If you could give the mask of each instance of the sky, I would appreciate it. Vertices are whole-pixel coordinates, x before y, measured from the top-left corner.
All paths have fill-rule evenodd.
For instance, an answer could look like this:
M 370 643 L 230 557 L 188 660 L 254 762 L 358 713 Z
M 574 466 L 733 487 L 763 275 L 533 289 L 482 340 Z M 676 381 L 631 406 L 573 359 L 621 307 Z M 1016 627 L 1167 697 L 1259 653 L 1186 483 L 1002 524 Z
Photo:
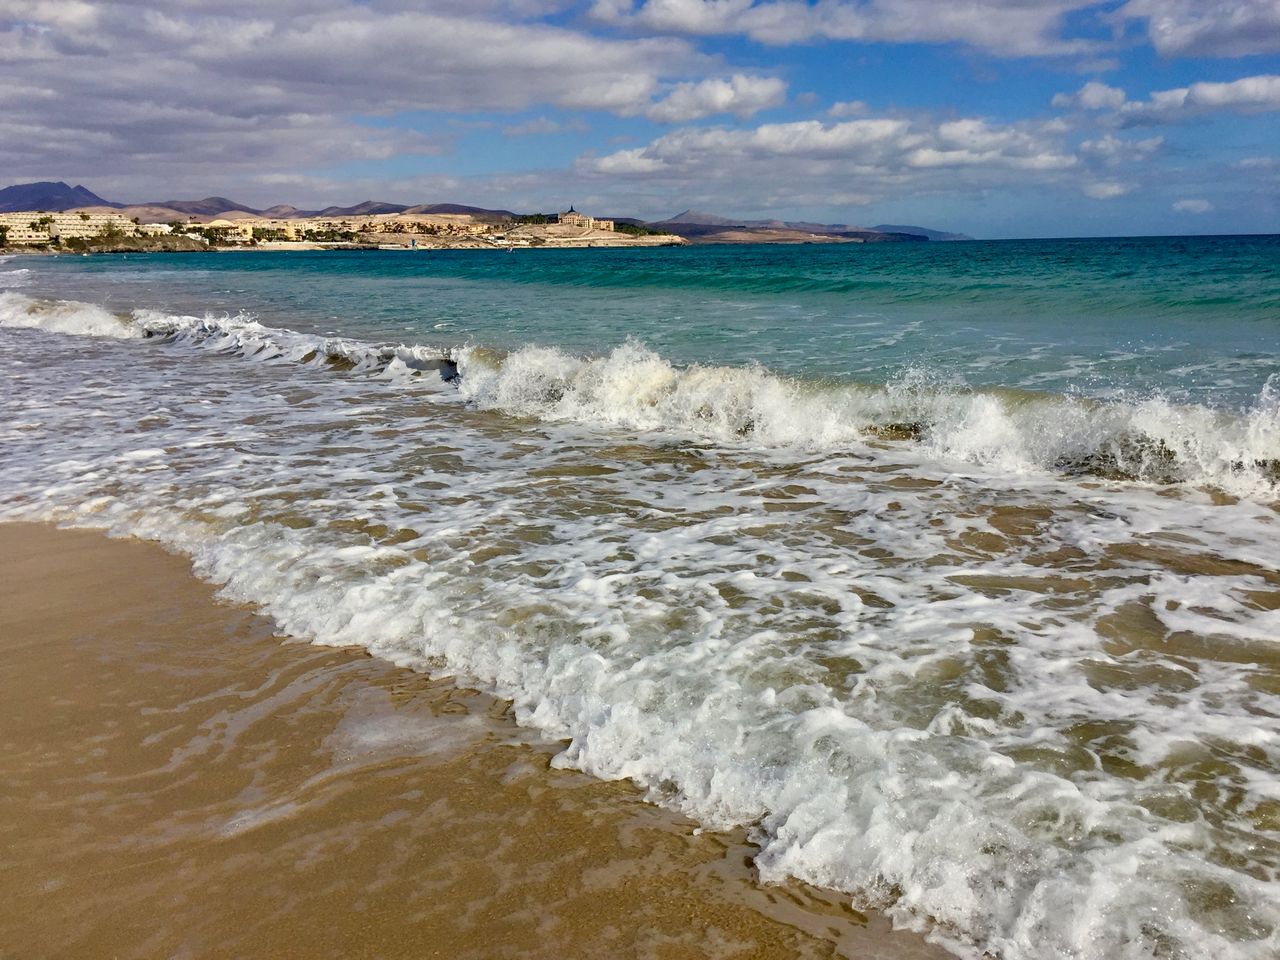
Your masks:
M 254 206 L 453 202 L 528 212 L 576 208 L 590 214 L 659 220 L 690 208 L 732 217 L 923 225 L 990 238 L 1280 232 L 1280 0 L 385 0 L 0 0 L 0 185 L 38 180 L 77 182 L 111 200 L 128 203 L 222 195 Z

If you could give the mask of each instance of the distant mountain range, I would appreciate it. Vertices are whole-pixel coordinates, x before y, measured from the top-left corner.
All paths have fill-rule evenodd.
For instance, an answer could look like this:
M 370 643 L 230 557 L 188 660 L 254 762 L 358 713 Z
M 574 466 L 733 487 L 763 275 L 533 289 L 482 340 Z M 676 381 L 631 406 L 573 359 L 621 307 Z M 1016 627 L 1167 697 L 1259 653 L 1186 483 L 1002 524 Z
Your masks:
M 198 200 L 167 200 L 136 204 L 125 204 L 104 199 L 82 186 L 72 187 L 63 182 L 40 182 L 14 185 L 0 190 L 0 212 L 39 211 L 53 212 L 92 207 L 110 208 L 126 213 L 137 212 L 156 219 L 163 219 L 167 216 L 208 217 L 243 214 L 273 218 L 345 217 L 405 213 L 432 214 L 464 214 L 479 218 L 510 219 L 516 215 L 510 211 L 489 209 L 450 203 L 407 205 L 368 200 L 352 206 L 332 206 L 317 210 L 305 210 L 282 204 L 263 209 L 254 208 L 225 197 L 213 196 Z
M 198 200 L 170 200 L 141 204 L 124 204 L 106 200 L 80 185 L 73 187 L 63 182 L 36 182 L 0 188 L 0 212 L 35 211 L 59 212 L 71 209 L 94 208 L 112 209 L 147 222 L 192 218 L 260 216 L 281 219 L 320 217 L 333 218 L 405 213 L 430 215 L 459 214 L 494 222 L 514 218 L 513 212 L 448 203 L 408 205 L 369 200 L 347 207 L 332 206 L 317 210 L 305 210 L 282 204 L 258 210 L 225 197 L 214 196 Z M 646 226 L 685 237 L 696 242 L 809 242 L 816 235 L 844 240 L 880 241 L 885 240 L 971 240 L 967 235 L 914 226 L 883 224 L 872 227 L 799 221 L 765 220 L 737 220 L 702 211 L 687 210 L 665 220 L 649 223 L 629 218 L 616 218 L 618 222 Z
M 78 207 L 93 206 L 117 207 L 121 206 L 104 200 L 81 185 L 72 187 L 63 182 L 36 182 L 10 186 L 0 190 L 0 212 L 42 211 L 57 212 Z

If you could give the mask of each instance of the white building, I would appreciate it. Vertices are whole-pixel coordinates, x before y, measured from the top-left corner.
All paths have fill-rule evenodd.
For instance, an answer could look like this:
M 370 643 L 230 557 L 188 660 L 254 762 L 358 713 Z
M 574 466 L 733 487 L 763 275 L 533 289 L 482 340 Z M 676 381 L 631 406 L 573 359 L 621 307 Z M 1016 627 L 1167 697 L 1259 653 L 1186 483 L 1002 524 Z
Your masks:
M 91 214 L 72 212 L 51 213 L 23 211 L 0 214 L 0 227 L 7 227 L 7 241 L 9 245 L 47 245 L 56 239 L 60 242 L 71 239 L 97 237 L 113 231 L 132 237 L 139 229 L 133 222 L 118 214 Z

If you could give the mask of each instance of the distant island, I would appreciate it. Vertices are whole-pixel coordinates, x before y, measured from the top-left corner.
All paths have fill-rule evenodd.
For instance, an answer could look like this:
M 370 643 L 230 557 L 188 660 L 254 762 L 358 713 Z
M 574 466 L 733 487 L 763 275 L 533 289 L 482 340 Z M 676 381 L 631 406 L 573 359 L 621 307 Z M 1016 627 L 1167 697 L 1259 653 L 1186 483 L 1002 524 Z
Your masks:
M 882 225 L 876 227 L 775 220 L 737 220 L 691 210 L 655 223 L 627 217 L 594 217 L 573 208 L 558 212 L 526 214 L 448 203 L 408 205 L 369 200 L 353 206 L 305 210 L 281 204 L 259 210 L 223 197 L 124 204 L 106 200 L 81 185 L 45 181 L 0 188 L 0 247 L 13 250 L 65 250 L 77 252 L 190 251 L 244 247 L 266 249 L 493 249 L 664 246 L 689 244 L 910 242 L 973 239 L 963 235 L 919 227 Z

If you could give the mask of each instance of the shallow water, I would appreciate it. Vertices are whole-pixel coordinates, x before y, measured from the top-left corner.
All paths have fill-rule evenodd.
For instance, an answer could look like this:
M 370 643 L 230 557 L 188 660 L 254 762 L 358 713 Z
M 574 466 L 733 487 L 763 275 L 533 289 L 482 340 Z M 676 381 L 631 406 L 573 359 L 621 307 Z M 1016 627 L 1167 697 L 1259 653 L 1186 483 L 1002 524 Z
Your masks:
M 1038 244 L 965 244 L 936 249 L 581 252 L 530 257 L 276 254 L 0 262 L 0 362 L 5 364 L 0 514 L 106 527 L 156 539 L 185 552 L 232 597 L 256 602 L 288 632 L 476 682 L 512 702 L 519 721 L 569 742 L 556 764 L 642 784 L 653 798 L 713 825 L 750 824 L 764 880 L 792 877 L 837 890 L 972 957 L 1271 957 L 1280 945 L 1280 553 L 1276 511 L 1280 436 L 1276 242 L 1249 239 Z

